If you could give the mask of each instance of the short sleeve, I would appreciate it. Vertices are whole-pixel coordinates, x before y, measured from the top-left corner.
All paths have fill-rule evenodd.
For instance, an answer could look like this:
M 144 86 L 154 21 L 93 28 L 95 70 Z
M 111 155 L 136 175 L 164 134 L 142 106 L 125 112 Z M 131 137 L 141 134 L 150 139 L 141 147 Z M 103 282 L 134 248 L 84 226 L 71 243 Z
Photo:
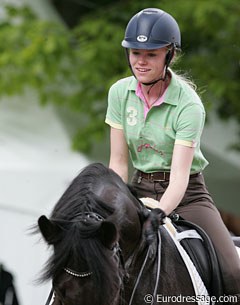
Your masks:
M 111 126 L 112 127 L 119 129 L 123 129 L 122 121 L 121 108 L 121 103 L 117 93 L 117 87 L 115 83 L 109 90 L 108 95 L 108 104 L 105 122 Z
M 205 110 L 203 106 L 204 105 L 199 104 L 195 103 L 197 104 L 188 105 L 184 108 L 182 110 L 178 117 L 177 124 L 176 137 L 175 144 L 178 144 L 190 147 L 195 147 L 200 143 L 200 139 L 203 129 L 205 121 Z

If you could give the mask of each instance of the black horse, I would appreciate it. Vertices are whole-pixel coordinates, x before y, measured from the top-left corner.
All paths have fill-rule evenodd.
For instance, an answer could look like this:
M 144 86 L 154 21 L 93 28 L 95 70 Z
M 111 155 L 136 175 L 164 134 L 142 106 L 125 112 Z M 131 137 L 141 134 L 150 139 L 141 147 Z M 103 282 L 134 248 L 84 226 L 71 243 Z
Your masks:
M 54 251 L 45 267 L 42 280 L 52 279 L 52 283 L 54 292 L 53 305 L 110 305 L 125 304 L 129 305 L 146 304 L 157 304 L 161 302 L 168 304 L 176 303 L 177 296 L 181 296 L 181 304 L 196 304 L 194 298 L 190 303 L 189 296 L 194 296 L 195 292 L 188 272 L 173 242 L 164 228 L 158 229 L 165 214 L 158 209 L 149 212 L 133 194 L 120 177 L 111 170 L 96 162 L 86 167 L 73 181 L 64 193 L 54 208 L 49 219 L 45 216 L 41 216 L 38 221 L 39 228 L 47 243 L 53 246 Z M 171 299 L 170 296 L 175 296 L 175 300 Z M 188 297 L 184 302 L 184 296 Z

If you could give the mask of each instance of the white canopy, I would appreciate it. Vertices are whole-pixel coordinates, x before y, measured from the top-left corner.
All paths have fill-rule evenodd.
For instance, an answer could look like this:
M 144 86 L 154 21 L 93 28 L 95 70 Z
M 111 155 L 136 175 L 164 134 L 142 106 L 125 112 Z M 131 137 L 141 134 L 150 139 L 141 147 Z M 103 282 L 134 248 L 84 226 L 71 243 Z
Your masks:
M 39 237 L 29 235 L 28 228 L 36 223 L 38 217 L 42 214 L 48 214 L 53 206 L 71 181 L 83 167 L 89 163 L 85 157 L 71 151 L 70 139 L 52 107 L 41 107 L 35 102 L 36 98 L 32 97 L 27 100 L 7 99 L 0 101 L 0 233 L 0 241 L 1 245 L 0 260 L 8 271 L 13 273 L 20 305 L 41 305 L 45 302 L 50 289 L 50 285 L 36 286 L 34 282 L 49 254 L 44 243 L 39 241 Z

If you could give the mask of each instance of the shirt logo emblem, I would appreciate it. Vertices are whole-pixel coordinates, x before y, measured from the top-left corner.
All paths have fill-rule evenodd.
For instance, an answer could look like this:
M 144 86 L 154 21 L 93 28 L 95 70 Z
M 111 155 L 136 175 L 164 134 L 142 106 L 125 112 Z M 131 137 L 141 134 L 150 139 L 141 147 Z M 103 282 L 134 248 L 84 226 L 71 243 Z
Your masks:
M 137 38 L 138 41 L 141 42 L 146 42 L 148 38 L 146 37 L 148 36 L 143 35 L 139 35 Z

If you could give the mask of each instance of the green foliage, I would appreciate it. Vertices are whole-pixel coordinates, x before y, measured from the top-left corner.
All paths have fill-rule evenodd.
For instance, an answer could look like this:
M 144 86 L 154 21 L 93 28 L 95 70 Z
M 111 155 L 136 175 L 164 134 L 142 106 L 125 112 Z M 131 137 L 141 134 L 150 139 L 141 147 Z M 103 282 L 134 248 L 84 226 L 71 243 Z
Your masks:
M 25 7 L 18 10 L 11 7 L 7 7 L 8 17 L 5 21 L 0 24 L 0 38 L 2 42 L 0 48 L 0 94 L 12 95 L 22 93 L 26 87 L 32 87 L 38 91 L 41 103 L 45 103 L 50 100 L 59 102 L 64 99 L 63 81 L 72 75 L 72 70 L 75 66 L 74 61 L 75 56 L 70 44 L 71 35 L 63 25 L 50 22 L 42 21 L 35 17 L 29 9 Z
M 121 46 L 121 42 L 127 22 L 134 13 L 146 7 L 158 7 L 164 9 L 175 17 L 179 23 L 182 34 L 183 61 L 178 62 L 176 68 L 181 71 L 187 71 L 195 81 L 202 93 L 203 102 L 208 106 L 216 105 L 220 115 L 225 118 L 233 117 L 237 119 L 240 125 L 240 105 L 239 101 L 240 91 L 240 72 L 239 68 L 240 52 L 239 38 L 240 34 L 240 2 L 236 0 L 179 0 L 167 1 L 145 0 L 139 1 L 129 0 L 109 5 L 97 10 L 91 10 L 88 14 L 81 17 L 79 25 L 72 30 L 67 29 L 63 24 L 37 19 L 28 8 L 15 9 L 7 6 L 8 17 L 0 23 L 0 38 L 2 42 L 0 49 L 0 95 L 10 95 L 22 93 L 26 87 L 32 87 L 38 91 L 40 103 L 44 104 L 49 102 L 62 105 L 79 113 L 79 120 L 75 125 L 75 135 L 73 141 L 73 149 L 88 152 L 93 142 L 100 141 L 107 128 L 104 123 L 105 114 L 107 106 L 107 95 L 110 85 L 118 79 L 130 73 L 127 67 L 124 51 Z
M 203 96 L 203 100 L 208 103 L 215 103 L 221 118 L 235 117 L 240 122 L 240 105 L 238 98 L 240 91 L 239 80 L 240 82 L 240 71 L 239 67 L 240 51 L 239 39 L 240 31 L 240 21 L 239 17 L 240 11 L 240 2 L 235 0 L 207 1 L 195 1 L 185 0 L 185 7 L 181 7 L 181 1 L 177 2 L 174 8 L 176 17 L 180 24 L 183 34 L 183 40 L 185 55 L 183 64 L 185 69 L 189 70 L 200 87 L 203 86 L 205 90 Z M 183 19 L 180 17 L 184 15 Z

